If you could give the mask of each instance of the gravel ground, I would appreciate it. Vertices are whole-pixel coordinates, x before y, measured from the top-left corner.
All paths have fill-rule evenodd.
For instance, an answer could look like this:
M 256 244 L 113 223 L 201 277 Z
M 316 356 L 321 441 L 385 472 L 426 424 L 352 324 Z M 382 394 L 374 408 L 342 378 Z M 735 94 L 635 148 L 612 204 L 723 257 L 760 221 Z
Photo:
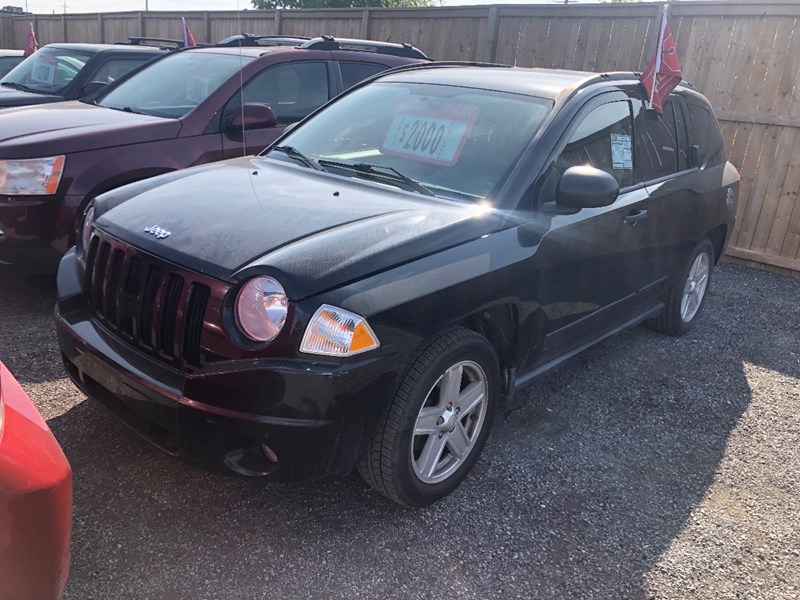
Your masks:
M 0 357 L 18 377 L 48 421 L 72 463 L 76 482 L 72 566 L 66 599 L 449 598 L 799 598 L 800 589 L 800 280 L 728 265 L 718 268 L 707 310 L 697 328 L 683 339 L 665 338 L 642 327 L 605 342 L 518 394 L 499 418 L 482 460 L 458 491 L 430 509 L 413 511 L 397 507 L 368 489 L 355 475 L 339 481 L 289 486 L 231 479 L 194 470 L 150 448 L 81 396 L 64 378 L 52 329 L 53 288 L 49 280 L 24 280 L 0 270 Z

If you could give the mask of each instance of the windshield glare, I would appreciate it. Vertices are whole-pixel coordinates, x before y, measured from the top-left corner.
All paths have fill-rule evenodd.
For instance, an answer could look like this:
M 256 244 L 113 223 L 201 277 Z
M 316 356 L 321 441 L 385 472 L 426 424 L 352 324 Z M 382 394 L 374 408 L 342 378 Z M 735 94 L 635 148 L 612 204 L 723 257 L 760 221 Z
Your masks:
M 551 101 L 524 95 L 433 84 L 377 82 L 352 93 L 331 105 L 280 142 L 283 147 L 290 146 L 337 174 L 365 176 L 363 172 L 338 170 L 327 161 L 353 165 L 364 164 L 393 169 L 418 182 L 439 196 L 472 201 L 487 198 L 515 164 L 553 106 Z M 282 160 L 293 160 L 286 152 L 272 151 L 270 157 Z
M 169 118 L 180 118 L 194 109 L 253 58 L 235 55 L 188 51 L 170 55 L 153 63 L 109 91 L 97 104 L 101 106 Z
M 0 83 L 8 83 L 23 87 L 27 91 L 49 94 L 59 94 L 67 87 L 84 67 L 90 58 L 92 54 L 71 50 L 45 47 L 30 56 L 0 80 Z

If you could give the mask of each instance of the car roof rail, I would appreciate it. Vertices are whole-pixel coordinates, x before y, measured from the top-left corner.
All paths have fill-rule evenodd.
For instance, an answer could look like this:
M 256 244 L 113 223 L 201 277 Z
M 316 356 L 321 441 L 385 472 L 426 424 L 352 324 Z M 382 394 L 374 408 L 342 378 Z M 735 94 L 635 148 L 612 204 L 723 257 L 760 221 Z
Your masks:
M 258 36 L 251 33 L 242 33 L 224 39 L 213 45 L 218 46 L 238 46 L 253 47 L 269 45 L 296 45 L 301 44 L 311 39 L 311 38 L 303 36 L 269 35 Z
M 383 42 L 363 39 L 335 38 L 329 34 L 308 40 L 297 47 L 304 49 L 335 51 L 341 50 L 350 51 L 361 51 L 387 55 L 426 60 L 433 60 L 422 51 L 409 43 L 399 43 Z
M 476 61 L 433 61 L 429 63 L 415 63 L 397 66 L 381 73 L 381 75 L 385 74 L 416 70 L 423 70 L 439 68 L 473 67 L 486 68 L 513 68 L 511 65 Z
M 116 42 L 115 45 L 125 45 L 148 46 L 158 47 L 164 49 L 172 49 L 183 48 L 184 44 L 183 40 L 163 38 L 145 37 L 129 37 L 127 42 Z
M 618 81 L 639 81 L 641 74 L 640 72 L 626 71 L 620 71 L 618 72 L 607 72 L 594 74 L 588 77 L 579 84 L 575 89 L 581 89 L 598 83 Z M 696 86 L 690 82 L 682 79 L 679 85 L 693 90 L 697 90 Z

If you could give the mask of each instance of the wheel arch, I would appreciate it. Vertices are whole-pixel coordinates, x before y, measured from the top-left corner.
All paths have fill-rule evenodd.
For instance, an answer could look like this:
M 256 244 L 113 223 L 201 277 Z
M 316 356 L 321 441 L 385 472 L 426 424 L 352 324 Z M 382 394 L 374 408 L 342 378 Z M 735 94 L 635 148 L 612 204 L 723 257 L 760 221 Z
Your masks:
M 712 229 L 707 234 L 714 247 L 715 257 L 715 264 L 719 262 L 725 247 L 728 233 L 728 225 L 724 223 Z
M 503 399 L 509 398 L 513 384 L 513 378 L 518 362 L 518 321 L 517 307 L 510 303 L 504 303 L 481 309 L 453 323 L 452 326 L 460 326 L 476 332 L 486 338 L 492 346 L 498 359 L 503 386 L 502 395 Z

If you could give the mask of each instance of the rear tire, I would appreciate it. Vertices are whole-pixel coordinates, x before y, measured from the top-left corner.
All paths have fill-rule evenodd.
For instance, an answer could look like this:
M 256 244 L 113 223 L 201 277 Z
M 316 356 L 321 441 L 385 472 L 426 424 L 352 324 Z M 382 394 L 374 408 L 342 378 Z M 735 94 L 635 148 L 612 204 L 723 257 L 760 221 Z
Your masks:
M 462 328 L 454 328 L 437 335 L 423 345 L 401 383 L 393 401 L 383 416 L 358 465 L 359 473 L 371 487 L 399 504 L 416 507 L 427 506 L 453 491 L 467 475 L 477 461 L 489 434 L 500 395 L 500 371 L 497 357 L 490 343 L 478 333 Z
M 665 308 L 658 316 L 648 320 L 648 324 L 652 329 L 671 336 L 681 336 L 691 330 L 694 326 L 705 305 L 711 283 L 712 273 L 715 260 L 715 250 L 711 241 L 707 238 L 703 238 L 696 246 L 679 279 L 668 293 Z

